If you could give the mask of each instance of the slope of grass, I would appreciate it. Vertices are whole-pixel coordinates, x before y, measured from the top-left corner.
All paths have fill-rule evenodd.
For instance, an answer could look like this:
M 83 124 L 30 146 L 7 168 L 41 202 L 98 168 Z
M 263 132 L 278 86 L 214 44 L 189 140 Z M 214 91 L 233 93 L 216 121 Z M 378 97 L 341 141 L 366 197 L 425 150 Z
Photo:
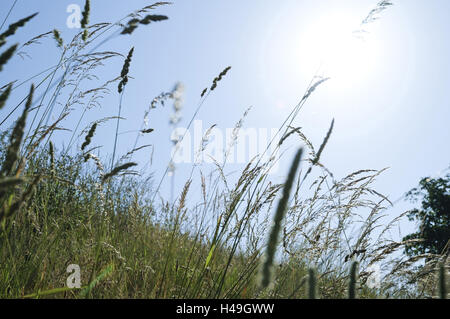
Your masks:
M 154 207 L 149 198 L 152 192 L 141 179 L 131 176 L 121 176 L 102 188 L 99 182 L 99 173 L 95 166 L 85 164 L 82 156 L 73 157 L 54 151 L 52 160 L 47 149 L 41 149 L 28 162 L 24 175 L 25 179 L 32 180 L 34 174 L 41 174 L 42 180 L 35 186 L 34 193 L 18 213 L 6 222 L 0 236 L 0 294 L 2 298 L 33 296 L 75 298 L 85 297 L 82 289 L 44 294 L 53 289 L 66 287 L 66 280 L 70 274 L 66 273 L 67 265 L 74 264 L 80 265 L 83 288 L 93 281 L 109 266 L 109 271 L 86 296 L 93 298 L 253 298 L 263 297 L 284 298 L 307 298 L 306 279 L 310 265 L 293 253 L 275 266 L 274 283 L 270 290 L 261 290 L 259 283 L 259 265 L 262 260 L 263 246 L 254 251 L 234 251 L 230 243 L 236 235 L 234 226 L 224 242 L 216 241 L 216 248 L 212 250 L 214 239 L 207 233 L 195 232 L 182 202 Z M 333 265 L 328 270 L 329 274 L 319 272 L 318 283 L 319 296 L 323 298 L 343 298 L 347 296 L 348 273 L 339 274 L 337 266 Z M 359 297 L 375 298 L 384 296 L 378 292 L 363 285 L 359 288 Z M 228 263 L 229 268 L 223 280 L 223 269 Z M 19 195 L 26 187 L 15 189 Z M 192 231 L 185 231 L 189 226 Z

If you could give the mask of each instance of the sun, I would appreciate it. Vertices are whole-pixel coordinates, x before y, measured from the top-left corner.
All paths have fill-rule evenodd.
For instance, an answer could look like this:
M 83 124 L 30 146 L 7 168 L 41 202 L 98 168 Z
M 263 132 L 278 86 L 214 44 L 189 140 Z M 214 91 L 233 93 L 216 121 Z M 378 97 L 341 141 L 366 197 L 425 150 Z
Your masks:
M 376 71 L 378 58 L 379 46 L 376 38 L 371 33 L 361 29 L 361 17 L 357 15 L 353 15 L 346 12 L 324 14 L 312 20 L 307 24 L 303 26 L 300 35 L 297 49 L 299 58 L 302 62 L 302 66 L 306 65 L 310 66 L 308 71 L 312 73 L 319 71 L 320 75 L 328 77 L 334 80 L 334 86 L 339 89 L 353 87 L 356 83 L 360 83 Z

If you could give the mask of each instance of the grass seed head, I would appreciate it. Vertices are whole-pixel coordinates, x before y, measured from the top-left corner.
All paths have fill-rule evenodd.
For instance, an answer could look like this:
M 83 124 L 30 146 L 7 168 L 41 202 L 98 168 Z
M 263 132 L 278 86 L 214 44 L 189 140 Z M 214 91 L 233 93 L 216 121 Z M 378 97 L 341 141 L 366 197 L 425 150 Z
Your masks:
M 88 26 L 89 22 L 90 14 L 90 0 L 86 0 L 84 8 L 84 10 L 82 13 L 81 27 L 84 29 Z
M 6 102 L 11 92 L 12 86 L 12 84 L 9 84 L 5 90 L 1 93 L 0 98 L 0 110 L 2 109 Z
M 137 163 L 131 162 L 130 163 L 126 163 L 122 165 L 115 167 L 112 171 L 108 173 L 103 176 L 102 180 L 103 184 L 105 182 L 112 177 L 115 176 L 121 172 L 135 166 L 137 166 Z
M 4 70 L 3 69 L 3 66 L 10 60 L 16 50 L 18 46 L 18 44 L 15 44 L 9 48 L 4 52 L 0 55 L 0 71 Z
M 214 91 L 217 86 L 218 82 L 220 82 L 222 79 L 228 72 L 231 68 L 231 66 L 228 66 L 213 80 L 213 83 L 210 89 L 210 91 Z
M 97 123 L 94 123 L 86 136 L 85 140 L 81 147 L 81 150 L 84 150 L 91 142 L 93 136 L 97 127 Z
M 33 96 L 34 92 L 34 85 L 31 85 L 29 96 L 23 112 L 21 116 L 17 121 L 11 134 L 10 139 L 9 145 L 6 152 L 6 157 L 3 163 L 2 168 L 0 172 L 0 176 L 7 176 L 11 175 L 14 166 L 19 156 L 19 149 L 23 138 L 27 115 L 32 103 Z
M 134 51 L 134 46 L 129 52 L 127 58 L 125 59 L 123 67 L 121 73 L 121 77 L 122 79 L 118 86 L 118 92 L 121 93 L 123 92 L 123 89 L 128 82 L 128 77 L 129 69 Z
M 138 26 L 138 24 L 147 25 L 151 23 L 152 22 L 157 22 L 165 20 L 168 20 L 168 17 L 163 15 L 147 15 L 147 16 L 140 20 L 141 19 L 134 18 L 128 21 L 127 25 L 120 34 L 126 35 L 124 34 L 132 34 Z
M 57 46 L 61 48 L 62 48 L 64 43 L 60 33 L 59 30 L 55 29 L 53 31 L 53 36 L 57 43 Z
M 18 28 L 22 27 L 29 21 L 37 15 L 39 13 L 35 13 L 14 23 L 10 25 L 9 26 L 7 30 L 4 33 L 0 34 L 0 47 L 4 45 L 6 42 L 6 38 L 10 36 L 14 35 Z

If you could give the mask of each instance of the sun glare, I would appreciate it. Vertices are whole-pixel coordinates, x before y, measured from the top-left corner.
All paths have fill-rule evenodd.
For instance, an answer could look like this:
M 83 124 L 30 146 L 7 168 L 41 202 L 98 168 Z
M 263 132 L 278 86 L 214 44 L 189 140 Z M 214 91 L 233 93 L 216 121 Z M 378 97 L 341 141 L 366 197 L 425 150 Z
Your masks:
M 333 79 L 334 87 L 341 89 L 345 87 L 353 87 L 355 83 L 359 83 L 372 74 L 376 67 L 377 55 L 379 48 L 374 37 L 368 32 L 357 32 L 360 28 L 361 17 L 355 16 L 348 14 L 339 14 L 338 13 L 320 16 L 304 27 L 300 38 L 299 45 L 297 49 L 302 63 L 317 68 L 308 70 L 314 73 L 320 68 L 321 75 L 329 77 Z

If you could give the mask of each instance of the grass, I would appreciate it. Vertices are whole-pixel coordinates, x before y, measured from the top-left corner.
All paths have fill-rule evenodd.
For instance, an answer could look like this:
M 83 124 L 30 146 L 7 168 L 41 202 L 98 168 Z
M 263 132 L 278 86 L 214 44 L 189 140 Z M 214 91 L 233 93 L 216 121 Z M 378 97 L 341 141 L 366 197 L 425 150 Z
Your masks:
M 45 78 L 34 86 L 18 105 L 8 105 L 8 99 L 19 86 L 34 80 L 35 75 L 18 83 L 1 84 L 0 105 L 8 114 L 2 114 L 1 126 L 26 102 L 23 112 L 11 129 L 1 128 L 0 169 L 0 298 L 356 298 L 402 298 L 425 297 L 433 294 L 433 287 L 438 284 L 441 296 L 445 294 L 445 268 L 441 267 L 439 281 L 434 277 L 440 256 L 420 256 L 430 261 L 425 268 L 415 269 L 417 261 L 398 254 L 408 242 L 396 242 L 389 238 L 389 230 L 401 217 L 385 223 L 383 212 L 389 200 L 371 187 L 384 170 L 358 170 L 337 181 L 320 159 L 332 134 L 334 120 L 318 151 L 299 128 L 291 126 L 312 93 L 328 79 L 314 76 L 299 102 L 280 126 L 281 140 L 273 139 L 262 154 L 243 167 L 234 186 L 224 173 L 229 150 L 236 141 L 248 109 L 237 123 L 224 160 L 206 175 L 195 163 L 181 193 L 174 201 L 158 200 L 160 187 L 171 167 L 171 160 L 160 181 L 156 181 L 130 170 L 138 164 L 132 162 L 132 154 L 150 145 L 138 146 L 140 133 L 153 133 L 146 124 L 147 110 L 133 149 L 116 161 L 117 129 L 111 163 L 94 155 L 97 147 L 91 147 L 97 127 L 110 120 L 116 120 L 118 127 L 125 84 L 129 86 L 128 76 L 133 48 L 125 58 L 121 53 L 96 51 L 101 44 L 120 34 L 129 36 L 137 28 L 155 22 L 167 20 L 166 16 L 145 14 L 169 3 L 159 2 L 127 15 L 117 23 L 89 24 L 90 5 L 88 0 L 83 11 L 83 30 L 66 44 L 58 31 L 34 37 L 39 39 L 52 33 L 55 46 L 61 50 L 60 60 L 54 67 L 43 71 Z M 285 184 L 270 180 L 269 171 L 281 158 L 283 146 L 295 137 L 299 139 L 294 143 L 305 147 L 296 154 Z M 80 124 L 91 109 L 100 106 L 102 94 L 115 94 L 116 84 L 120 95 L 119 114 L 97 119 L 81 130 Z M 126 59 L 120 75 L 87 90 L 83 88 L 99 66 L 120 55 Z M 61 148 L 53 144 L 52 137 L 67 117 L 76 124 L 67 147 Z M 189 127 L 213 91 L 219 89 L 231 67 L 227 67 L 213 80 L 211 88 L 201 91 L 198 106 L 189 123 Z M 67 267 L 72 264 L 80 265 L 82 288 L 72 290 L 66 286 Z M 36 15 L 32 15 L 12 25 L 0 37 L 0 48 L 16 32 Z M 367 282 L 371 278 L 373 265 L 383 266 L 380 287 L 370 288 Z M 168 100 L 179 101 L 179 95 L 172 92 L 157 96 L 149 109 L 158 111 L 158 104 Z M 0 53 L 0 67 L 4 67 L 13 56 L 17 46 Z M 202 195 L 197 203 L 190 196 L 193 185 L 198 185 Z M 72 115 L 74 106 L 83 102 L 84 110 L 78 119 Z M 202 141 L 201 154 L 208 142 L 208 132 Z M 37 101 L 33 97 L 33 91 L 43 93 Z M 75 148 L 77 133 L 83 144 Z M 57 117 L 52 124 L 50 115 Z M 262 160 L 268 153 L 270 160 Z

